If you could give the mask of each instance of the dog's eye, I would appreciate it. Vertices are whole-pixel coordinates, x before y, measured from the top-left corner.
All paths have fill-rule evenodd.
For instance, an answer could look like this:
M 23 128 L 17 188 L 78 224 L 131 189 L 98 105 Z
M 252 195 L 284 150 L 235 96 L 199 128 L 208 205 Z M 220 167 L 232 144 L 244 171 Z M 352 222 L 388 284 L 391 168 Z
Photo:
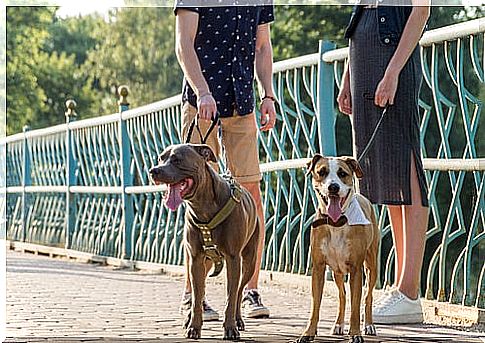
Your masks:
M 339 178 L 343 178 L 348 176 L 349 174 L 344 171 L 341 170 L 340 172 L 339 170 L 337 174 Z
M 326 177 L 328 174 L 327 170 L 325 169 L 321 169 L 318 171 L 318 175 L 320 175 L 322 177 Z
M 171 156 L 170 160 L 172 161 L 170 162 L 176 165 L 178 165 L 180 163 L 180 159 L 176 156 Z

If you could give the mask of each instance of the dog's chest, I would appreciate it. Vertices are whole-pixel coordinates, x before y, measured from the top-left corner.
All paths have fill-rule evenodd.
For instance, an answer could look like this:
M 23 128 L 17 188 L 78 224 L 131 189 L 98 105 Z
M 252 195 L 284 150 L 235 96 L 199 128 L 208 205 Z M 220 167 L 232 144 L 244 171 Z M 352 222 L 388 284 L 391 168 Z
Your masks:
M 350 272 L 351 262 L 351 247 L 348 239 L 346 230 L 328 230 L 328 234 L 324 236 L 326 236 L 321 242 L 320 248 L 325 258 L 326 263 L 331 267 L 334 272 L 339 273 L 345 274 Z

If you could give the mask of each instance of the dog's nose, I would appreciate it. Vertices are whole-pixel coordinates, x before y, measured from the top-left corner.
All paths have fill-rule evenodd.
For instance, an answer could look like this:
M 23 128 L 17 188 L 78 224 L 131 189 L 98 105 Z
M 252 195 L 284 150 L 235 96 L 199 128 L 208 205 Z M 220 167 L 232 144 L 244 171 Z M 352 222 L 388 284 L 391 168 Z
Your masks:
M 331 183 L 328 187 L 328 191 L 331 193 L 338 193 L 340 188 L 338 184 L 336 183 Z
M 159 173 L 159 168 L 157 167 L 152 167 L 149 171 L 150 174 L 153 175 L 158 175 Z

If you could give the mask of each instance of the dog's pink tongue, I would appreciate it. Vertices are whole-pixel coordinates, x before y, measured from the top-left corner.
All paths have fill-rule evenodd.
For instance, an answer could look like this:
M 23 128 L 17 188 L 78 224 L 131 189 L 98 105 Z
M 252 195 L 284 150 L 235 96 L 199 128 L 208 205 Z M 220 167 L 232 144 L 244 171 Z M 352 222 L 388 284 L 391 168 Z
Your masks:
M 331 218 L 333 222 L 337 222 L 340 217 L 342 214 L 342 212 L 340 204 L 340 198 L 335 196 L 330 196 L 329 199 L 329 204 L 327 207 L 327 213 L 330 218 Z
M 180 187 L 181 189 L 181 183 L 176 183 L 178 184 L 168 185 L 168 193 L 165 198 L 165 204 L 170 210 L 175 211 L 180 205 L 183 201 L 180 194 L 181 192 Z

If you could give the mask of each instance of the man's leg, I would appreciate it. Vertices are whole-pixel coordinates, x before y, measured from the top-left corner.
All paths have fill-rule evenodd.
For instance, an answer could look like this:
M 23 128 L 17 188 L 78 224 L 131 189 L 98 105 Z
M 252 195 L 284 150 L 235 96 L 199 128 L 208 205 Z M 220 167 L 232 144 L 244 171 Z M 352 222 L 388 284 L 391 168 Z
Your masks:
M 242 186 L 246 188 L 250 192 L 252 196 L 255 201 L 260 224 L 259 228 L 260 232 L 260 239 L 258 245 L 256 263 L 256 267 L 253 275 L 247 285 L 247 289 L 258 289 L 259 274 L 261 266 L 262 258 L 262 253 L 264 248 L 265 236 L 265 226 L 261 195 L 260 187 L 259 183 L 242 183 Z
M 237 181 L 250 192 L 256 203 L 258 216 L 260 220 L 260 239 L 258 246 L 255 270 L 253 276 L 246 287 L 243 302 L 244 314 L 249 317 L 255 318 L 262 317 L 268 317 L 270 313 L 269 309 L 262 304 L 261 298 L 257 289 L 262 257 L 262 252 L 264 248 L 264 238 L 265 234 L 264 217 L 259 183 L 261 178 L 259 166 L 259 158 L 257 142 L 257 133 L 258 129 L 256 123 L 255 114 L 231 117 L 221 119 L 222 125 L 222 144 L 225 150 L 227 166 Z

